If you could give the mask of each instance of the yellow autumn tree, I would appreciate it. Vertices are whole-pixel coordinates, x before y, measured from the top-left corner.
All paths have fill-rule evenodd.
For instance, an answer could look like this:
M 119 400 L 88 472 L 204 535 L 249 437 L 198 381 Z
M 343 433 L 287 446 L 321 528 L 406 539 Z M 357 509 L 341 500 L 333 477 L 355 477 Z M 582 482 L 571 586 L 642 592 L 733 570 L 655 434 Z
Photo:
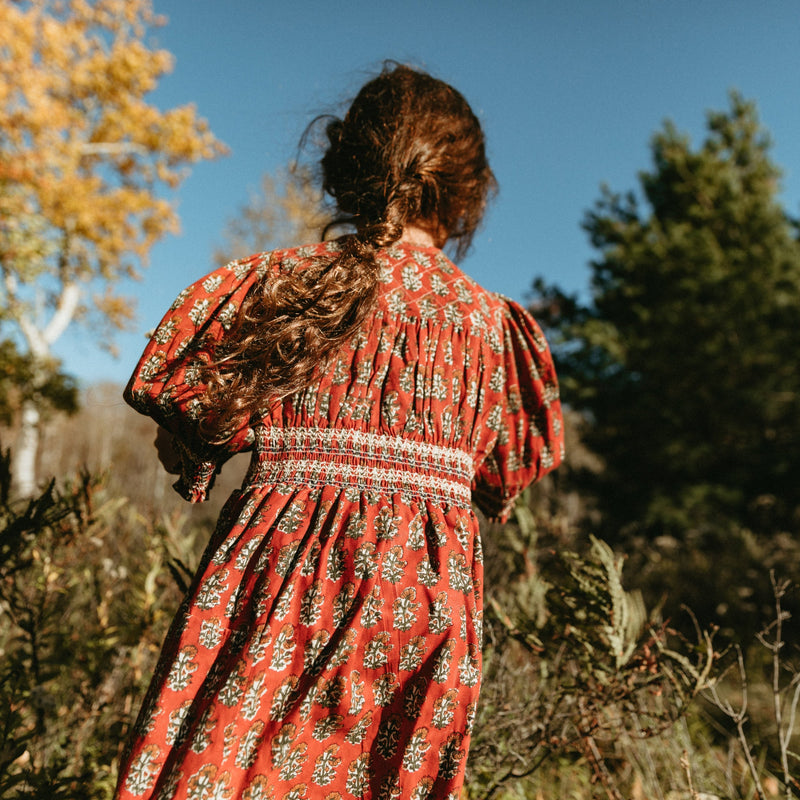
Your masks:
M 223 154 L 224 148 L 190 104 L 164 111 L 148 102 L 147 96 L 173 65 L 171 53 L 145 44 L 146 33 L 165 21 L 154 13 L 151 0 L 0 0 L 0 320 L 5 338 L 15 338 L 28 352 L 34 375 L 23 402 L 15 470 L 19 490 L 26 495 L 34 490 L 39 418 L 37 392 L 53 373 L 52 345 L 70 324 L 77 320 L 100 326 L 101 340 L 132 316 L 132 304 L 117 291 L 120 279 L 136 276 L 154 242 L 178 227 L 176 211 L 161 190 L 179 186 L 189 164 Z
M 227 223 L 223 232 L 223 243 L 215 249 L 214 259 L 220 266 L 232 259 L 244 257 L 267 249 L 318 242 L 324 227 L 332 216 L 324 209 L 322 192 L 309 168 L 293 162 L 286 168 L 278 170 L 274 175 L 266 174 L 262 176 L 260 190 L 252 192 L 249 199 Z

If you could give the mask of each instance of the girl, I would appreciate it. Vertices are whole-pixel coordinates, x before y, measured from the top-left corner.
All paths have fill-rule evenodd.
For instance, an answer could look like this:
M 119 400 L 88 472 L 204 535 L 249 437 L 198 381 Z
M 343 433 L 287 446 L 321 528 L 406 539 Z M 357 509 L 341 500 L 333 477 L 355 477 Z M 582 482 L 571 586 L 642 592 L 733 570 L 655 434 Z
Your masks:
M 546 343 L 534 320 L 520 307 L 480 288 L 439 249 L 449 242 L 459 257 L 467 249 L 494 185 L 478 120 L 457 90 L 419 71 L 392 65 L 362 88 L 343 119 L 328 122 L 322 185 L 355 233 L 315 245 L 262 253 L 220 268 L 181 293 L 155 332 L 125 392 L 127 401 L 162 425 L 158 446 L 165 465 L 181 475 L 174 487 L 192 503 L 204 500 L 222 463 L 235 452 L 251 450 L 251 466 L 241 489 L 230 498 L 167 639 L 123 764 L 117 798 L 229 798 L 287 800 L 306 798 L 458 798 L 463 778 L 481 676 L 482 561 L 474 503 L 491 518 L 504 519 L 521 489 L 560 463 L 563 441 L 556 379 Z

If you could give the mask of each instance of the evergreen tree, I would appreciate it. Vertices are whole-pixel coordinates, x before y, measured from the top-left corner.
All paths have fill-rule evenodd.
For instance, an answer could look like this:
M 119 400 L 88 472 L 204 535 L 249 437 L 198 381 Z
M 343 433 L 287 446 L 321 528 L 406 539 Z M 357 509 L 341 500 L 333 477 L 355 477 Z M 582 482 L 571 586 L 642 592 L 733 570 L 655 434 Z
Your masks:
M 617 195 L 607 189 L 583 223 L 600 255 L 591 265 L 592 301 L 586 305 L 537 280 L 535 309 L 559 352 L 563 394 L 569 405 L 587 414 L 587 444 L 604 460 L 604 468 L 595 478 L 596 495 L 610 530 L 627 527 L 655 533 L 711 529 L 722 519 L 771 528 L 789 522 L 800 501 L 800 374 L 795 365 L 800 346 L 800 251 L 796 221 L 789 218 L 778 201 L 780 172 L 769 157 L 770 144 L 753 104 L 733 93 L 729 111 L 708 114 L 706 139 L 697 149 L 669 123 L 652 140 L 653 167 L 639 176 L 640 194 Z

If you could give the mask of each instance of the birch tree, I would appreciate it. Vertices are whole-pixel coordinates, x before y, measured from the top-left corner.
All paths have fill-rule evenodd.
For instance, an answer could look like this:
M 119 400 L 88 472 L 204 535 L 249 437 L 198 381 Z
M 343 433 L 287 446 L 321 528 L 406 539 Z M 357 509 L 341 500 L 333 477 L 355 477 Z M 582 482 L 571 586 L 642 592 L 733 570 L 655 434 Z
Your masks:
M 178 228 L 176 211 L 161 190 L 177 188 L 191 163 L 223 154 L 224 148 L 190 104 L 163 111 L 146 100 L 161 78 L 172 69 L 172 54 L 152 47 L 144 40 L 149 30 L 165 22 L 153 12 L 151 0 L 31 0 L 23 2 L 0 1 L 0 293 L 0 322 L 3 338 L 15 340 L 32 363 L 32 384 L 21 409 L 21 429 L 16 451 L 15 476 L 21 494 L 33 492 L 40 412 L 36 394 L 56 369 L 51 347 L 75 321 L 91 324 L 100 345 L 132 316 L 132 303 L 118 292 L 120 280 L 137 276 L 154 242 Z

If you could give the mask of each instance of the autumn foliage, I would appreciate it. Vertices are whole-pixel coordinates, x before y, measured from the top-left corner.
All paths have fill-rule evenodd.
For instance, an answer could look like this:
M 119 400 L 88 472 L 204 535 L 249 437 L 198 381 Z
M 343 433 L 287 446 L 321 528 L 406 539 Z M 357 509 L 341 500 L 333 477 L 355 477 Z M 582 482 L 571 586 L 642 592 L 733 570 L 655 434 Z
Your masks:
M 4 217 L 2 268 L 26 281 L 58 266 L 58 279 L 65 283 L 99 277 L 108 280 L 133 273 L 154 242 L 177 227 L 177 217 L 170 203 L 155 192 L 159 182 L 175 188 L 185 174 L 184 165 L 222 154 L 223 148 L 190 104 L 163 112 L 145 98 L 174 64 L 170 52 L 150 48 L 141 40 L 147 28 L 162 22 L 153 12 L 149 0 L 111 0 L 59 3 L 40 0 L 32 3 L 0 3 L 0 27 L 4 32 L 0 70 L 0 176 Z M 52 247 L 52 259 L 12 247 L 16 225 L 40 225 L 39 245 Z M 121 312 L 107 296 L 96 303 L 116 320 Z
M 58 368 L 51 356 L 51 346 L 74 320 L 88 321 L 107 335 L 133 317 L 132 303 L 117 292 L 119 279 L 134 277 L 155 241 L 178 228 L 177 212 L 162 190 L 177 188 L 191 163 L 221 155 L 225 150 L 190 104 L 163 111 L 146 98 L 173 66 L 171 53 L 146 44 L 146 31 L 162 23 L 149 0 L 69 0 L 33 0 L 19 3 L 0 1 L 0 271 L 0 320 L 5 338 L 21 336 L 31 360 L 33 382 L 24 408 L 16 471 L 21 492 L 31 495 L 35 487 L 34 464 L 39 425 L 38 388 L 50 382 Z

